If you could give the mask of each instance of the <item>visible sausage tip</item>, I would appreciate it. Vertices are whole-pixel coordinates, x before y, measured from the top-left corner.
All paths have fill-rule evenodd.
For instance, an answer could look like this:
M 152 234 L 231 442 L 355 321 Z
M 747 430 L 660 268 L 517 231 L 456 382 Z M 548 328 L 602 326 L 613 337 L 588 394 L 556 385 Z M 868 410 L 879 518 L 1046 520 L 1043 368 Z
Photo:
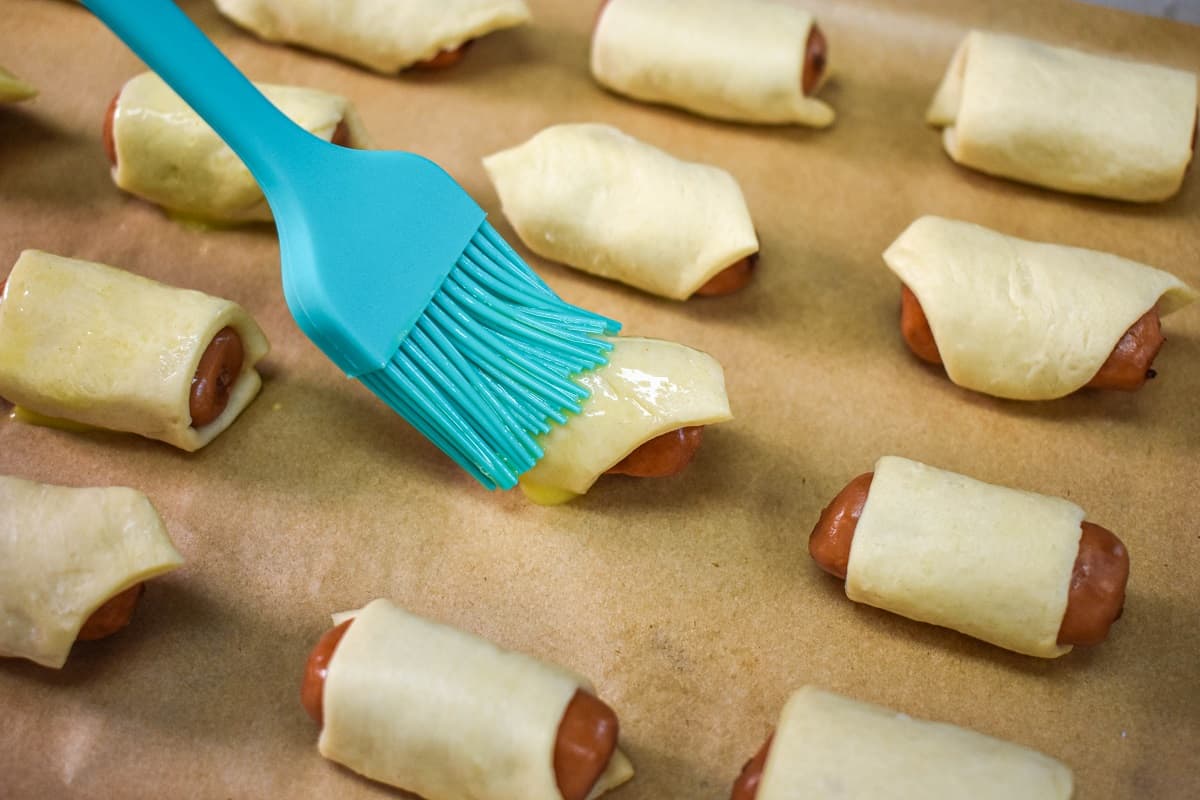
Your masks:
M 140 582 L 110 598 L 92 613 L 80 629 L 76 636 L 76 641 L 91 641 L 105 638 L 121 630 L 131 622 L 133 613 L 146 588 L 144 582 Z
M 653 478 L 670 477 L 682 471 L 694 457 L 703 440 L 703 426 L 688 426 L 660 435 L 642 444 L 614 466 L 607 470 L 605 474 L 617 474 L 643 478 Z
M 556 735 L 553 763 L 557 786 L 564 800 L 585 800 L 607 767 L 616 748 L 619 732 L 618 718 L 609 706 L 588 692 L 577 690 L 565 710 Z
M 755 271 L 759 256 L 757 252 L 749 255 L 734 263 L 715 275 L 693 293 L 698 296 L 721 296 L 730 294 L 740 290 L 750 283 Z
M 806 96 L 811 94 L 820 84 L 824 76 L 828 60 L 828 41 L 820 28 L 815 22 L 811 28 L 805 48 L 805 57 L 801 80 L 802 92 Z
M 225 327 L 218 332 L 203 352 L 191 384 L 189 406 L 192 428 L 199 428 L 209 424 L 215 420 L 224 412 L 232 395 L 233 388 L 242 369 L 244 358 L 244 348 L 240 337 L 232 327 Z
M 117 163 L 117 154 L 115 142 L 114 125 L 119 100 L 121 92 L 117 92 L 113 97 L 108 106 L 103 120 L 102 133 L 103 144 L 110 165 L 115 167 Z
M 301 702 L 309 716 L 319 725 L 323 725 L 323 692 L 329 664 L 339 643 L 354 620 L 351 618 L 325 632 L 311 651 L 307 661 L 301 687 Z
M 733 786 L 730 800 L 754 800 L 757 796 L 760 782 L 773 740 L 773 732 L 767 738 L 756 754 L 744 764 L 742 769 Z

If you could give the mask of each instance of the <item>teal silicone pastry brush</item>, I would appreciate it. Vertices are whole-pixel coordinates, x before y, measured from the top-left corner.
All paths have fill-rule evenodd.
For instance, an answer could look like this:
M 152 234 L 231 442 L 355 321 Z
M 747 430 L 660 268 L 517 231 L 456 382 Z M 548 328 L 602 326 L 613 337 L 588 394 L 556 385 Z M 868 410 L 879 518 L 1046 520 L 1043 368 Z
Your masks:
M 508 488 L 543 455 L 535 437 L 578 412 L 587 392 L 570 377 L 606 363 L 611 344 L 600 337 L 617 333 L 620 323 L 562 302 L 489 225 L 482 209 L 437 164 L 404 152 L 354 151 L 329 144 L 294 124 L 261 95 L 170 0 L 82 0 L 87 6 L 157 73 L 224 139 L 257 179 L 274 214 L 280 244 L 284 293 L 293 317 L 311 340 L 348 375 L 358 379 L 485 486 Z

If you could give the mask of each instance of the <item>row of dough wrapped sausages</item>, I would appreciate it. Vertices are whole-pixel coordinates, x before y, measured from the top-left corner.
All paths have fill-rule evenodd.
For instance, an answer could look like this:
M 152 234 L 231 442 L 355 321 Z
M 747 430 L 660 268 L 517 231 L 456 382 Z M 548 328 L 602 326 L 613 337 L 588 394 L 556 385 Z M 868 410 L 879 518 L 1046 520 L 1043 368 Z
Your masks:
M 904 280 L 902 329 L 911 348 L 921 359 L 944 364 L 952 380 L 970 389 L 1013 399 L 1052 399 L 1087 386 L 1132 390 L 1141 387 L 1162 342 L 1158 320 L 1195 296 L 1173 277 L 1120 258 L 1078 249 L 1026 242 L 972 227 L 924 219 L 915 224 L 885 254 L 885 261 Z M 522 240 L 539 255 L 672 298 L 736 291 L 751 279 L 759 245 L 742 192 L 733 177 L 716 167 L 684 162 L 605 125 L 575 124 L 550 127 L 522 145 L 484 159 L 505 210 Z M 156 76 L 147 73 L 130 80 L 114 100 L 103 129 L 117 184 L 185 216 L 216 217 L 228 220 L 269 219 L 269 212 L 251 176 L 221 142 Z M 370 143 L 352 107 L 343 98 L 307 89 L 267 86 L 263 90 L 317 136 L 354 147 Z M 1007 288 L 1024 265 L 1020 293 Z
M 1179 190 L 1194 153 L 1197 122 L 1197 77 L 1185 71 L 1108 58 L 1010 36 L 972 30 L 959 45 L 927 113 L 928 123 L 943 129 L 943 147 L 955 162 L 995 175 L 1063 191 L 1142 202 L 1167 199 Z M 799 123 L 822 127 L 834 122 L 834 110 L 813 95 L 827 78 L 830 44 L 811 13 L 777 0 L 607 0 L 600 5 L 592 41 L 591 68 L 597 82 L 615 92 L 645 102 L 666 104 L 720 119 L 759 124 Z M 217 0 L 221 12 L 265 39 L 304 45 L 386 73 L 411 66 L 446 67 L 460 60 L 465 45 L 480 35 L 527 22 L 530 13 L 522 0 L 427 0 L 415 3 L 396 0 L 288 0 Z M 0 101 L 29 98 L 33 88 L 6 73 L 0 73 Z
M 586 800 L 633 777 L 633 767 L 618 747 L 619 719 L 590 682 L 568 670 L 500 647 L 470 634 L 412 615 L 384 599 L 351 613 L 334 615 L 334 626 L 315 646 L 304 669 L 300 700 L 322 728 L 318 746 L 323 755 L 373 779 L 416 792 L 428 800 Z M 949 625 L 1023 652 L 1054 657 L 1070 649 L 1062 640 L 1075 605 L 1087 604 L 1102 636 L 1121 609 L 1129 559 L 1118 539 L 1106 532 L 1097 546 L 1078 507 L 1059 499 L 993 486 L 897 457 L 884 457 L 864 487 L 858 478 L 823 512 L 809 543 L 822 568 L 831 569 L 833 551 L 847 549 L 847 594 L 922 619 Z M 75 640 L 109 635 L 127 624 L 144 582 L 184 563 L 146 496 L 128 488 L 73 489 L 0 476 L 0 598 L 7 618 L 0 630 L 0 655 L 21 656 L 55 667 L 63 665 Z M 1068 798 L 1073 786 L 1068 768 L 1034 751 L 951 726 L 928 722 L 807 687 L 788 700 L 776 728 L 733 785 L 732 800 L 775 800 L 828 789 L 832 780 L 850 796 L 889 796 L 901 798 L 984 797 Z

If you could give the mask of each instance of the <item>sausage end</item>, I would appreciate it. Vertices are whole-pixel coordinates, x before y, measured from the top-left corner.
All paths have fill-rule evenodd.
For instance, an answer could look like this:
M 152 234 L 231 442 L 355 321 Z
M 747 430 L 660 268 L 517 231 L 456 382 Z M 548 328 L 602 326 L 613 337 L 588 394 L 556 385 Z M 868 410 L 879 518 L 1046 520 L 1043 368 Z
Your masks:
M 329 664 L 339 643 L 354 620 L 348 619 L 339 625 L 325 632 L 310 653 L 306 665 L 301 687 L 301 701 L 307 713 L 319 725 L 323 725 L 323 692 Z

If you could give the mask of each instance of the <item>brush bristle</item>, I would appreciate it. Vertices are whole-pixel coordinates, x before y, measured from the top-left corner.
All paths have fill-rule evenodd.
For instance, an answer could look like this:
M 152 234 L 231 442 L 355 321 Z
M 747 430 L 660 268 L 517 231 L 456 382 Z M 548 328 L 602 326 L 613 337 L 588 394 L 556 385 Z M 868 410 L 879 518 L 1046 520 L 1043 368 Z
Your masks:
M 606 363 L 611 344 L 601 337 L 618 333 L 618 322 L 563 302 L 485 221 L 387 367 L 362 377 L 369 388 L 488 488 L 510 488 L 543 454 L 535 438 L 579 411 L 588 392 L 570 377 Z

